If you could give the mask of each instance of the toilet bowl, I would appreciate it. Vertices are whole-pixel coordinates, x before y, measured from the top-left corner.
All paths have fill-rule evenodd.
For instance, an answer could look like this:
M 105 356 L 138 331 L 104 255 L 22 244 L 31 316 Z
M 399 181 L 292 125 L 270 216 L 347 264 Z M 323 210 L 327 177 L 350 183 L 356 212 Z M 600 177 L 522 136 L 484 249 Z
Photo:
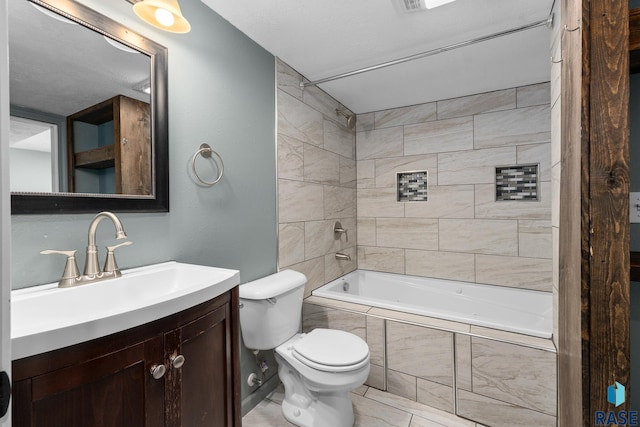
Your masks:
M 285 387 L 285 396 L 282 406 L 283 414 L 288 421 L 302 427 L 351 427 L 354 422 L 353 408 L 349 392 L 355 388 L 363 384 L 368 376 L 370 367 L 368 346 L 363 340 L 352 334 L 342 331 L 326 329 L 315 329 L 307 334 L 298 334 L 276 348 L 276 359 L 279 365 L 279 376 Z
M 359 337 L 346 331 L 318 328 L 306 333 L 299 333 L 304 289 L 306 278 L 303 274 L 290 270 L 285 270 L 255 281 L 240 285 L 240 320 L 243 339 L 246 347 L 253 350 L 275 349 L 275 356 L 279 366 L 278 373 L 286 391 L 282 407 L 283 414 L 288 421 L 300 427 L 351 427 L 355 421 L 350 391 L 366 382 L 370 367 L 368 344 Z

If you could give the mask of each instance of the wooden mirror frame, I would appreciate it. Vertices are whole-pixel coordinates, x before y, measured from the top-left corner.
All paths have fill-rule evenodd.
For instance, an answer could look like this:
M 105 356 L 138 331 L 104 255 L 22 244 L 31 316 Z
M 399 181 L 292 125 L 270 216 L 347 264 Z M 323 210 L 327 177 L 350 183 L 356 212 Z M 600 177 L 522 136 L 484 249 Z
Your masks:
M 11 194 L 11 214 L 55 214 L 97 212 L 103 210 L 118 212 L 169 212 L 168 125 L 168 77 L 167 73 L 168 65 L 166 48 L 136 33 L 117 22 L 73 0 L 27 0 L 51 10 L 88 28 L 116 40 L 149 56 L 151 63 L 151 124 L 152 146 L 152 174 L 153 196 L 88 194 L 78 193 L 55 193 Z

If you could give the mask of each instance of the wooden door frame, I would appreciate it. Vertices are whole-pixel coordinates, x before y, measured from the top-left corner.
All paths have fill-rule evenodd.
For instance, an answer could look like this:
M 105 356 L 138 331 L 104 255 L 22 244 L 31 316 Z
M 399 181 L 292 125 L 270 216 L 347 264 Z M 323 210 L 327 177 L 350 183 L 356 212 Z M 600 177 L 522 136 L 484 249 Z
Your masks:
M 562 0 L 562 95 L 561 118 L 562 148 L 560 194 L 558 333 L 559 426 L 594 425 L 595 411 L 628 411 L 630 369 L 629 222 L 629 128 L 628 121 L 629 83 L 629 18 L 627 1 L 611 0 Z M 626 402 L 617 407 L 607 402 L 607 388 L 616 381 L 627 387 Z

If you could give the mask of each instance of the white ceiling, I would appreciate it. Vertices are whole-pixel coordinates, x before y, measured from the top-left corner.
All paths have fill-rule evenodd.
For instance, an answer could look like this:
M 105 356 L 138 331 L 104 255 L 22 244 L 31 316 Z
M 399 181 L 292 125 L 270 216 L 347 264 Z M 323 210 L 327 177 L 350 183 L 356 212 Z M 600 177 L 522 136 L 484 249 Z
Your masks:
M 201 0 L 207 5 L 256 42 L 310 80 L 316 80 L 489 35 L 547 19 L 554 0 L 459 0 L 437 8 L 413 13 L 404 13 L 396 0 Z M 354 112 L 363 113 L 546 81 L 550 79 L 549 43 L 550 31 L 544 26 L 417 60 L 323 84 L 319 86 Z

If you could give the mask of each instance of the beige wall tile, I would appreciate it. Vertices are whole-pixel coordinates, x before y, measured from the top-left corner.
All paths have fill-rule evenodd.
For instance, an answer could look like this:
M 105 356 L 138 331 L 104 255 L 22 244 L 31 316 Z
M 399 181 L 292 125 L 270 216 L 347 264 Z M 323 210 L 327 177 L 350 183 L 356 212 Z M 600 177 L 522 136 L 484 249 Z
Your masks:
M 387 370 L 387 392 L 406 398 L 415 402 L 417 398 L 416 393 L 417 393 L 416 384 L 416 377 L 392 370 Z
M 376 188 L 374 189 L 358 189 L 357 194 L 357 213 L 358 217 L 404 217 L 404 203 L 397 202 L 397 192 L 395 188 Z
M 341 330 L 352 333 L 366 341 L 366 325 L 365 320 L 366 316 L 364 314 L 354 313 L 342 310 L 338 310 L 306 303 L 303 306 L 303 332 L 308 332 L 317 328 L 324 328 Z
M 437 102 L 438 120 L 449 118 L 465 116 L 469 116 L 482 113 L 505 110 L 516 108 L 516 88 L 485 93 L 439 101 Z
M 376 246 L 376 218 L 359 218 L 357 221 L 357 244 L 364 246 Z
M 385 320 L 383 319 L 371 316 L 366 316 L 366 340 L 370 350 L 370 362 L 377 365 L 384 366 L 385 362 Z
M 492 220 L 478 219 L 474 220 L 440 219 L 439 224 L 439 231 L 440 251 L 460 252 L 482 254 L 517 255 L 518 245 L 517 220 Z
M 354 159 L 355 145 L 355 132 L 350 130 L 344 126 L 325 119 L 324 122 L 324 149 L 328 150 L 347 158 Z
M 335 251 L 325 255 L 325 284 L 356 269 L 357 267 L 356 247 L 351 247 L 349 248 L 341 249 L 339 252 L 349 256 L 352 260 L 337 260 L 335 257 Z
M 323 219 L 324 205 L 323 186 L 319 184 L 308 183 L 283 179 L 278 179 L 278 201 L 279 223 L 294 222 Z
M 396 188 L 397 184 L 397 172 L 424 171 L 428 171 L 428 186 L 437 185 L 437 154 L 408 156 L 375 160 L 375 187 L 392 187 Z
M 432 218 L 474 218 L 474 203 L 475 199 L 474 186 L 468 185 L 432 186 L 428 185 L 428 202 L 415 202 L 405 203 L 405 217 Z
M 539 168 L 538 173 L 539 177 L 539 181 L 551 181 L 551 143 L 543 143 L 539 144 L 525 145 L 517 146 L 517 164 L 521 165 L 524 164 L 539 164 Z
M 517 108 L 529 107 L 529 106 L 550 104 L 551 99 L 550 86 L 550 82 L 540 83 L 517 88 Z
M 335 240 L 333 230 L 335 220 L 322 220 L 320 221 L 308 221 L 304 223 L 304 236 L 305 258 L 308 259 L 315 258 L 319 256 L 323 256 L 329 252 L 338 250 L 339 246 Z
M 474 116 L 474 148 L 484 148 L 550 142 L 551 117 L 549 104 L 493 113 L 488 113 Z
M 387 365 L 389 369 L 432 381 L 445 385 L 452 386 L 453 382 L 453 337 L 451 333 L 423 327 L 405 324 L 387 320 Z
M 523 288 L 544 291 L 552 291 L 552 259 L 495 256 L 485 255 L 476 255 L 476 282 L 482 283 L 513 287 Z
M 302 89 L 300 88 L 300 84 L 303 80 L 301 75 L 288 65 L 278 58 L 277 61 L 277 85 L 279 89 L 299 100 L 302 101 Z
M 516 147 L 501 147 L 488 149 L 438 154 L 438 185 L 467 184 L 490 183 L 495 183 L 495 166 L 515 164 L 516 158 Z
M 295 223 L 290 223 L 280 224 L 278 238 L 279 245 L 278 256 L 279 264 L 280 268 L 301 262 L 305 260 L 305 244 L 304 233 L 305 225 L 302 221 Z
M 360 160 L 356 162 L 356 187 L 360 189 L 361 188 L 371 188 L 375 187 L 375 160 Z
M 340 171 L 339 155 L 323 149 L 307 144 L 304 148 L 304 180 L 307 182 L 313 182 L 334 185 L 339 185 Z
M 302 273 L 307 277 L 307 282 L 305 286 L 305 297 L 308 297 L 312 291 L 324 284 L 324 257 L 320 257 L 312 259 L 296 264 L 285 267 Z
M 381 365 L 370 364 L 370 370 L 369 375 L 365 383 L 368 386 L 373 387 L 380 390 L 386 390 L 385 378 L 385 370 Z
M 369 131 L 374 129 L 375 125 L 374 123 L 375 119 L 375 115 L 374 111 L 369 113 L 357 114 L 356 128 L 356 132 Z
M 525 201 L 495 201 L 495 184 L 479 184 L 475 186 L 475 217 L 487 219 L 521 219 L 544 220 L 551 220 L 551 182 L 547 181 L 538 183 L 538 201 L 529 200 Z
M 342 105 L 317 86 L 307 86 L 303 92 L 303 99 L 304 103 L 322 114 L 328 119 L 333 120 L 346 126 L 346 121 L 344 117 L 336 114 L 335 109 L 343 109 Z
M 556 353 L 556 349 L 551 339 L 543 338 L 522 334 L 484 327 L 471 325 L 470 329 L 470 333 L 475 336 L 505 342 L 546 351 Z
M 359 304 L 342 301 L 333 299 L 320 297 L 312 295 L 312 296 L 306 298 L 304 303 L 308 303 L 329 308 L 338 309 L 356 312 L 361 313 L 366 313 L 370 311 L 372 307 L 365 305 Z
M 401 322 L 410 323 L 416 325 L 451 331 L 469 333 L 471 325 L 463 323 L 440 319 L 440 318 L 431 317 L 404 312 L 385 309 L 375 307 L 371 307 L 367 312 L 370 316 L 374 316 L 384 318 L 388 320 L 395 320 Z
M 451 151 L 457 151 L 473 149 L 473 139 L 474 133 L 472 117 L 462 117 L 453 119 L 441 120 L 413 125 L 408 125 L 404 127 L 404 154 L 409 155 L 435 153 Z
M 361 160 L 399 156 L 403 155 L 403 127 L 394 127 L 361 132 L 356 132 L 356 159 Z
M 374 114 L 375 126 L 377 129 L 387 127 L 398 126 L 436 120 L 436 105 L 435 101 L 430 103 L 422 104 L 410 106 L 375 112 Z
M 472 337 L 472 363 L 473 391 L 485 396 L 552 415 L 556 416 L 556 357 L 554 353 L 476 337 Z
M 376 247 L 357 246 L 357 256 L 358 268 L 362 269 L 379 271 L 404 274 L 404 249 Z
M 438 250 L 438 219 L 410 218 L 378 218 L 376 224 L 377 245 L 385 247 L 406 248 L 432 250 Z
M 414 250 L 407 249 L 405 252 L 406 274 L 420 276 L 473 282 L 475 279 L 475 258 L 473 254 L 466 253 L 446 252 Z
M 324 185 L 324 217 L 328 219 L 337 219 L 345 217 L 355 217 L 356 213 L 356 194 L 355 189 L 334 186 L 328 185 Z
M 454 392 L 452 387 L 419 378 L 417 378 L 417 402 L 451 413 L 454 413 Z
M 456 387 L 463 390 L 472 391 L 471 359 L 471 338 L 469 335 L 455 334 L 455 346 L 456 367 L 455 365 L 456 373 Z
M 285 135 L 296 140 L 318 146 L 322 146 L 323 142 L 323 119 L 322 114 L 287 94 L 279 90 L 278 95 L 278 133 Z
M 552 239 L 551 220 L 541 221 L 519 220 L 518 224 L 519 234 L 519 256 L 524 257 L 541 258 L 552 259 Z
M 277 156 L 278 166 L 277 164 L 278 174 L 278 178 L 282 178 L 302 181 L 304 178 L 304 172 L 303 149 L 304 143 L 282 134 L 278 134 Z
M 499 400 L 493 399 L 463 390 L 458 390 L 458 415 L 479 421 L 488 426 L 497 427 L 556 427 L 556 417 L 516 406 Z
M 339 185 L 343 187 L 356 188 L 357 181 L 356 172 L 356 163 L 354 159 L 346 158 L 341 156 L 339 160 Z

